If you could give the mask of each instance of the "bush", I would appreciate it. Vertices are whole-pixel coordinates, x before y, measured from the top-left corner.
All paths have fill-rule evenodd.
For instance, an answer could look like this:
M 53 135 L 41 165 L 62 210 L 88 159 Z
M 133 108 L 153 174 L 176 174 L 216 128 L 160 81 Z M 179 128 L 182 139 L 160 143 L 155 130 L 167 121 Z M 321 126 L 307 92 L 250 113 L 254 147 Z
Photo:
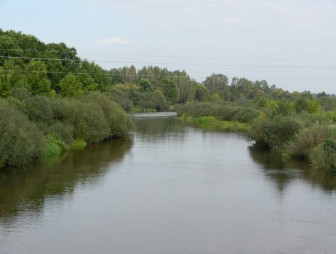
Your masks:
M 90 102 L 91 103 L 86 103 L 80 102 L 78 105 L 76 112 L 76 117 L 74 122 L 74 126 L 75 130 L 74 129 L 76 139 L 81 139 L 85 140 L 88 144 L 97 143 L 105 139 L 110 136 L 110 128 L 108 123 L 105 118 L 103 110 L 97 104 Z
M 334 139 L 327 139 L 324 143 L 314 148 L 310 154 L 309 158 L 311 163 L 314 168 L 321 169 L 336 171 L 336 140 Z
M 267 120 L 259 126 L 261 133 L 257 136 L 261 137 L 263 142 L 267 144 L 274 149 L 280 149 L 289 144 L 289 143 L 295 136 L 303 126 L 297 119 L 288 117 L 280 116 L 281 117 L 265 119 Z
M 109 125 L 105 118 L 104 113 L 101 107 L 95 101 L 91 101 L 90 98 L 83 97 L 82 100 L 76 99 L 75 98 L 69 99 L 60 99 L 54 100 L 51 104 L 55 117 L 59 121 L 67 125 L 71 124 L 74 129 L 74 139 L 81 139 L 85 140 L 89 144 L 93 143 L 97 143 L 110 136 Z
M 51 124 L 53 121 L 53 112 L 50 105 L 48 98 L 43 96 L 33 96 L 26 98 L 22 101 L 25 103 L 25 112 L 28 116 L 31 121 L 37 122 L 41 122 L 47 124 Z
M 290 154 L 294 157 L 300 159 L 308 159 L 311 153 L 314 148 L 320 145 L 327 139 L 331 137 L 335 132 L 336 131 L 332 128 L 327 126 L 318 126 L 316 125 L 309 128 L 305 128 L 300 131 L 293 141 L 289 146 Z
M 67 144 L 71 144 L 73 142 L 74 138 L 74 127 L 71 123 L 67 122 L 63 123 L 59 121 L 58 120 L 50 126 L 45 127 L 48 128 L 47 131 L 50 134 L 61 140 Z
M 39 130 L 34 123 L 30 122 L 25 115 L 3 100 L 0 100 L 0 116 L 1 114 L 0 123 L 0 165 L 19 166 L 29 163 L 35 158 L 39 157 L 45 146 L 45 139 L 43 135 Z
M 60 140 L 52 136 L 48 136 L 46 148 L 45 149 L 42 157 L 45 159 L 59 157 L 67 152 L 68 148 L 66 144 Z
M 84 140 L 80 139 L 76 139 L 78 140 L 74 140 L 70 147 L 70 149 L 75 150 L 79 150 L 84 149 L 87 145 L 87 144 Z
M 194 117 L 213 116 L 220 120 L 229 121 L 235 121 L 243 123 L 247 123 L 252 121 L 257 118 L 260 112 L 254 108 L 248 107 L 232 104 L 226 104 L 204 103 L 191 103 L 178 107 L 177 112 L 180 117 L 184 113 Z
M 100 107 L 103 113 L 107 123 L 109 126 L 109 132 L 106 138 L 117 137 L 124 137 L 128 134 L 128 130 L 134 126 L 128 114 L 123 111 L 121 107 L 117 104 L 113 102 L 107 97 L 100 93 L 90 93 L 84 100 L 95 102 Z

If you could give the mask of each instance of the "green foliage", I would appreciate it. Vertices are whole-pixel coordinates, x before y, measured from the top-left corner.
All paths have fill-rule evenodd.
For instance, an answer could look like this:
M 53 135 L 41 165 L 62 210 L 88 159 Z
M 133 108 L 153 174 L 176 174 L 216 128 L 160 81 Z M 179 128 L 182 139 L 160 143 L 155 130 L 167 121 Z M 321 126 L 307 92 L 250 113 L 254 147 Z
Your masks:
M 161 90 L 158 89 L 153 92 L 144 92 L 139 86 L 135 85 L 127 84 L 129 85 L 116 85 L 111 89 L 107 93 L 110 98 L 114 101 L 120 104 L 125 110 L 134 112 L 139 109 L 141 109 L 140 112 L 148 111 L 148 109 L 154 109 L 157 111 L 163 111 L 167 109 L 168 105 L 165 97 Z
M 191 103 L 180 106 L 177 110 L 179 116 L 185 113 L 194 117 L 209 116 L 213 116 L 220 120 L 231 121 L 235 121 L 245 123 L 252 121 L 259 115 L 259 111 L 252 108 L 233 104 L 226 104 L 220 105 L 222 104 L 208 103 Z
M 166 98 L 162 91 L 158 90 L 157 90 L 153 93 L 153 97 L 155 104 L 155 109 L 158 111 L 164 111 L 168 109 L 168 104 L 166 100 Z
M 24 87 L 26 86 L 26 82 L 25 77 L 22 72 L 20 66 L 16 65 L 14 61 L 10 60 L 6 60 L 3 66 L 0 66 L 0 97 L 7 97 L 11 95 L 14 88 L 15 87 Z
M 149 80 L 147 79 L 141 79 L 139 83 L 139 84 L 141 88 L 144 92 L 152 92 L 153 90 L 153 88 Z
M 33 94 L 42 95 L 46 95 L 51 92 L 51 83 L 47 75 L 47 66 L 42 62 L 33 60 L 27 65 L 26 70 L 26 76 L 27 84 L 30 90 Z
M 176 85 L 172 80 L 168 80 L 166 79 L 162 81 L 163 91 L 165 97 L 167 101 L 171 104 L 175 104 L 177 103 L 178 95 Z
M 321 108 L 317 100 L 315 99 L 308 99 L 302 96 L 301 96 L 296 100 L 295 104 L 295 108 L 298 113 L 305 111 L 311 114 L 321 112 Z
M 26 116 L 3 100 L 0 100 L 0 161 L 2 165 L 19 166 L 29 163 L 35 158 L 39 157 L 45 146 L 45 139 L 43 135 L 39 130 L 34 123 L 30 122 Z
M 63 122 L 56 120 L 55 119 L 54 123 L 48 126 L 46 131 L 51 135 L 60 140 L 61 140 L 68 145 L 72 143 L 74 139 L 74 127 L 71 123 L 67 122 L 68 121 Z
M 305 159 L 303 160 L 309 159 L 311 153 L 314 148 L 321 145 L 325 140 L 336 134 L 334 128 L 324 125 L 314 125 L 307 128 L 302 129 L 295 138 L 289 145 L 288 148 L 290 152 L 291 156 L 296 157 L 294 158 Z
M 272 118 L 267 119 L 261 126 L 262 137 L 263 139 L 262 141 L 267 144 L 274 149 L 280 149 L 286 145 L 288 145 L 290 141 L 292 141 L 295 136 L 303 126 L 297 119 L 292 118 L 283 116 L 280 116 L 274 119 Z
M 61 80 L 58 86 L 59 86 L 62 96 L 67 97 L 77 97 L 84 94 L 83 88 L 82 85 L 78 79 L 73 74 L 69 73 Z
M 323 144 L 314 148 L 311 153 L 310 156 L 310 160 L 312 164 L 313 167 L 319 169 L 324 169 L 330 171 L 330 170 L 335 171 L 336 169 L 336 143 L 335 139 L 326 139 Z
M 210 76 L 205 78 L 207 79 L 203 82 L 205 86 L 208 90 L 210 94 L 218 93 L 219 94 L 223 97 L 226 92 L 227 94 L 228 90 L 228 77 L 222 74 L 213 74 Z
M 24 111 L 28 116 L 31 121 L 36 122 L 41 122 L 47 124 L 52 124 L 53 122 L 53 112 L 51 108 L 50 103 L 47 97 L 41 96 L 30 96 L 21 101 L 23 101 L 25 105 Z
M 212 116 L 194 117 L 191 116 L 186 114 L 183 114 L 180 118 L 182 121 L 191 124 L 195 125 L 202 128 L 219 130 L 228 131 L 247 132 L 250 128 L 251 127 L 247 124 L 233 121 L 222 121 Z
M 129 129 L 133 127 L 133 124 L 129 116 L 122 110 L 120 106 L 108 99 L 108 97 L 100 93 L 92 93 L 86 96 L 85 100 L 95 103 L 102 111 L 105 119 L 108 125 L 109 130 L 108 134 L 105 138 L 125 137 L 128 133 Z
M 74 123 L 73 121 L 74 127 L 75 139 L 82 139 L 89 143 L 96 143 L 100 142 L 106 138 L 110 136 L 109 125 L 105 118 L 104 113 L 100 106 L 95 103 L 91 102 L 88 103 L 78 102 L 76 110 L 76 115 Z
M 80 139 L 75 139 L 77 140 L 74 140 L 70 146 L 70 149 L 73 150 L 80 150 L 84 149 L 87 145 L 87 144 L 84 140 Z
M 105 94 L 107 94 L 111 100 L 117 103 L 125 110 L 129 112 L 131 112 L 134 106 L 134 102 L 132 99 L 132 89 L 133 89 L 130 85 L 126 85 L 118 84 L 119 85 L 115 85 L 108 90 Z
M 44 159 L 59 157 L 66 153 L 68 149 L 67 145 L 62 141 L 52 136 L 48 136 L 47 140 L 47 144 L 42 156 L 43 160 Z
M 199 126 L 206 127 L 214 126 L 226 130 L 248 130 L 252 124 L 251 136 L 258 142 L 296 158 L 307 159 L 316 167 L 335 169 L 334 158 L 335 153 L 334 144 L 336 138 L 334 127 L 336 120 L 336 97 L 321 93 L 314 95 L 307 91 L 290 93 L 274 86 L 269 86 L 265 80 L 253 82 L 244 78 L 233 78 L 230 85 L 227 77 L 223 74 L 213 74 L 200 84 L 191 79 L 185 71 L 172 71 L 155 66 L 149 66 L 138 69 L 133 66 L 106 71 L 96 64 L 79 58 L 75 49 L 67 47 L 64 43 L 55 43 L 45 44 L 33 36 L 13 31 L 4 32 L 0 29 L 0 54 L 4 57 L 0 59 L 0 97 L 5 99 L 0 99 L 0 165 L 22 165 L 31 161 L 44 153 L 53 156 L 63 154 L 66 146 L 75 149 L 110 138 L 126 136 L 132 125 L 130 118 L 121 108 L 128 111 L 163 111 L 178 103 L 186 105 L 176 106 L 179 115 Z M 58 61 L 48 61 L 48 57 Z M 10 59 L 5 57 L 19 57 Z
M 195 88 L 196 92 L 195 94 L 195 98 L 197 101 L 204 102 L 209 100 L 210 93 L 209 92 L 209 91 L 206 86 L 199 84 L 197 84 Z

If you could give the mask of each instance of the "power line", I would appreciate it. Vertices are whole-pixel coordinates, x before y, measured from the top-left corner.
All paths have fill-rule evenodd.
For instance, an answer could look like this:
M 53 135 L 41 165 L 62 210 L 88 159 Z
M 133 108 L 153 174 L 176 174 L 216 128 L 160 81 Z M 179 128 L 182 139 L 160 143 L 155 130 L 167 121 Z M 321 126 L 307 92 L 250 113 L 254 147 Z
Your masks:
M 149 77 L 168 78 L 190 78 L 188 74 L 184 75 L 165 75 L 145 74 L 129 74 L 131 75 L 123 74 L 115 74 L 107 72 L 106 73 L 107 75 L 111 76 L 126 77 L 124 78 L 135 77 L 133 78 L 142 77 Z M 37 73 L 56 74 L 66 74 L 70 73 L 76 75 L 100 75 L 96 73 L 84 72 L 74 72 L 68 71 L 70 72 L 54 71 L 37 71 L 17 70 L 0 70 L 2 71 L 10 73 L 12 72 L 27 73 Z
M 226 64 L 192 63 L 183 63 L 181 65 L 198 66 L 204 66 L 223 67 L 256 68 L 285 68 L 308 69 L 336 69 L 336 66 L 320 66 L 298 65 L 265 65 L 243 64 Z M 108 60 L 98 60 L 94 62 L 112 63 L 133 64 L 156 65 L 178 65 L 182 63 L 162 62 L 160 63 L 158 62 L 152 62 L 152 63 L 141 61 L 130 61 Z M 38 58 L 30 57 L 8 56 L 0 55 L 0 58 L 13 59 L 23 59 L 32 60 L 55 61 L 65 61 L 76 62 L 80 62 L 83 60 L 77 60 L 65 58 L 44 58 L 40 57 Z
M 301 62 L 336 62 L 336 59 L 298 59 L 276 58 L 256 58 L 234 57 L 221 57 L 187 56 L 180 56 L 158 55 L 135 54 L 125 54 L 109 53 L 103 52 L 105 53 L 93 52 L 84 52 L 78 51 L 80 52 L 74 52 L 78 54 L 89 55 L 102 55 L 111 56 L 134 57 L 143 57 L 160 58 L 164 58 L 187 59 L 197 59 L 220 60 L 238 60 L 243 61 L 241 60 L 256 61 L 278 61 Z M 0 47 L 0 51 L 16 51 L 25 52 L 48 53 L 69 53 L 69 51 L 46 50 L 34 50 L 12 49 L 1 49 Z
M 107 72 L 106 73 L 106 74 L 112 77 L 114 76 L 118 77 L 129 78 L 147 78 L 156 77 L 161 79 L 168 78 L 189 78 L 192 80 L 189 76 L 188 74 L 184 75 L 166 75 L 144 74 L 129 74 L 131 75 L 123 74 L 115 74 Z M 84 72 L 73 72 L 51 71 L 38 71 L 16 70 L 0 70 L 6 72 L 7 72 L 34 73 L 38 73 L 57 74 L 66 74 L 71 73 L 75 75 L 100 75 L 96 73 Z M 260 79 L 258 78 L 253 78 L 249 77 L 252 79 L 257 80 L 270 80 L 268 79 L 277 80 L 304 80 L 325 81 L 335 81 L 336 79 L 336 78 L 307 78 L 285 77 L 268 77 Z

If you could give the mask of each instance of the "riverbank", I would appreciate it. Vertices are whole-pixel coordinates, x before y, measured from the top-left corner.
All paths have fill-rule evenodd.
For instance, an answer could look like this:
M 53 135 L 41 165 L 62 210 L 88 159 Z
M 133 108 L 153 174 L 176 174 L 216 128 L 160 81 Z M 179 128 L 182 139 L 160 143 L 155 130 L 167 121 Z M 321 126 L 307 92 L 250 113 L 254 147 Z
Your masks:
M 48 161 L 64 156 L 68 151 L 83 149 L 88 145 L 98 143 L 110 139 L 117 139 L 126 137 L 133 124 L 130 117 L 120 106 L 113 102 L 106 96 L 99 92 L 92 92 L 80 97 L 73 98 L 51 97 L 37 95 L 33 95 L 26 90 L 22 89 L 17 89 L 13 91 L 13 96 L 5 99 L 0 99 L 0 168 L 5 167 L 18 167 L 23 166 L 38 160 Z
M 207 129 L 227 131 L 236 132 L 242 132 L 246 133 L 250 131 L 251 130 L 251 126 L 245 123 L 241 123 L 236 121 L 226 121 L 220 120 L 213 116 L 209 116 L 195 117 L 192 116 L 187 114 L 183 114 L 179 117 L 183 122 L 194 125 L 201 128 Z
M 336 129 L 333 124 L 333 119 L 326 113 L 322 112 L 311 114 L 305 112 L 301 113 L 289 113 L 288 115 L 277 113 L 263 109 L 252 108 L 253 104 L 242 107 L 232 104 L 225 104 L 225 105 L 205 103 L 191 103 L 178 108 L 178 114 L 181 120 L 186 123 L 191 124 L 204 129 L 212 129 L 237 132 L 244 132 L 255 141 L 257 145 L 265 149 L 269 149 L 279 154 L 285 159 L 291 159 L 305 161 L 309 163 L 314 169 L 321 169 L 329 171 L 336 171 Z

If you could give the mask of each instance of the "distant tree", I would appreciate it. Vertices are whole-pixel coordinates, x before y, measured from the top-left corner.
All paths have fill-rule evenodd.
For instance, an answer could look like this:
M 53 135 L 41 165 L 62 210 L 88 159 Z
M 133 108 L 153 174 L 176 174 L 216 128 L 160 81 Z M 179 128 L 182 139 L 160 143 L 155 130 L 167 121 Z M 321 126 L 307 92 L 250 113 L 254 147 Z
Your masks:
M 211 94 L 215 93 L 219 93 L 220 95 L 224 96 L 224 93 L 228 91 L 228 77 L 223 74 L 212 74 L 212 75 L 205 78 L 207 79 L 203 82 L 205 86 L 206 86 L 210 93 Z
M 167 109 L 168 107 L 168 105 L 165 97 L 162 91 L 158 90 L 156 90 L 153 94 L 153 95 L 155 99 L 155 109 L 159 111 L 162 111 Z
M 153 90 L 153 88 L 149 80 L 147 79 L 143 79 L 145 78 L 141 79 L 139 83 L 142 90 L 146 92 L 152 92 Z
M 119 69 L 114 68 L 109 71 L 109 72 L 111 76 L 112 84 L 119 84 L 124 83 L 124 80 L 120 71 L 119 70 Z
M 185 71 L 181 72 L 177 72 L 176 74 L 178 75 L 173 80 L 176 85 L 178 92 L 178 103 L 185 103 L 194 99 L 195 95 L 195 82 L 191 80 L 189 76 L 187 75 Z
M 177 89 L 175 84 L 174 81 L 165 79 L 165 80 L 162 81 L 163 91 L 163 92 L 168 103 L 172 104 L 176 104 L 177 100 Z
M 205 86 L 201 84 L 197 84 L 195 88 L 196 92 L 195 93 L 195 99 L 201 102 L 207 101 L 209 98 L 209 94 L 210 96 L 209 90 Z

